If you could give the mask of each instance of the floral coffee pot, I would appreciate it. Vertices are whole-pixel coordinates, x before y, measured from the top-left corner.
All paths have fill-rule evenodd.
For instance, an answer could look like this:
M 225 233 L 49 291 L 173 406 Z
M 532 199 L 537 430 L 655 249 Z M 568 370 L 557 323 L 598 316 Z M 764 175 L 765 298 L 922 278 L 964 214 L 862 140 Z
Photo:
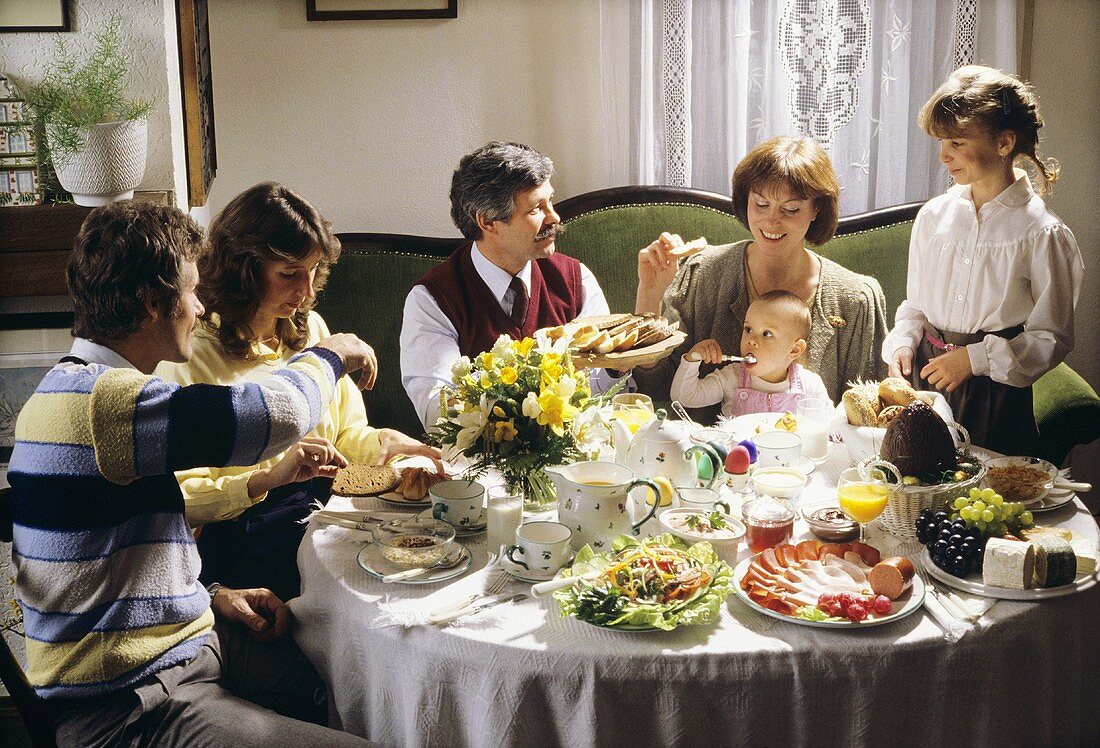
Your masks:
M 647 486 L 658 497 L 661 489 L 650 479 L 636 479 L 631 470 L 618 463 L 597 461 L 584 461 L 566 465 L 552 466 L 544 469 L 554 482 L 558 500 L 558 520 L 572 531 L 572 546 L 576 550 L 588 543 L 597 553 L 611 548 L 612 539 L 620 535 L 637 534 L 639 528 L 655 514 L 660 504 L 656 500 L 643 519 L 637 522 L 631 522 L 628 495 L 634 487 Z
M 667 420 L 667 412 L 658 408 L 655 420 L 639 428 L 638 433 L 631 438 L 627 430 L 616 422 L 612 422 L 615 440 L 617 461 L 629 468 L 639 477 L 651 478 L 664 475 L 675 487 L 695 488 L 699 487 L 710 488 L 723 472 L 723 461 L 714 448 L 705 443 L 693 444 L 687 432 L 677 422 Z M 701 477 L 695 462 L 695 454 L 703 454 L 709 462 L 711 468 L 709 477 Z

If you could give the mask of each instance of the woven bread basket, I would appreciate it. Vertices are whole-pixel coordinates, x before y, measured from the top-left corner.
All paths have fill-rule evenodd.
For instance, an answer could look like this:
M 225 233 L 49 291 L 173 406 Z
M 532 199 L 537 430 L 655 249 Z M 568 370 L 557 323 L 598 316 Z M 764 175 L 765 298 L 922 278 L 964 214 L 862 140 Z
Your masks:
M 977 473 L 966 480 L 926 486 L 918 485 L 910 486 L 904 485 L 892 487 L 887 505 L 878 520 L 887 531 L 900 538 L 908 540 L 916 540 L 916 520 L 922 510 L 939 508 L 960 495 L 968 495 L 970 489 L 980 485 L 987 469 L 979 456 L 974 457 L 979 466 Z M 948 426 L 957 430 L 960 436 L 959 443 L 959 450 L 966 453 L 971 451 L 970 439 L 967 430 L 959 424 L 953 422 Z

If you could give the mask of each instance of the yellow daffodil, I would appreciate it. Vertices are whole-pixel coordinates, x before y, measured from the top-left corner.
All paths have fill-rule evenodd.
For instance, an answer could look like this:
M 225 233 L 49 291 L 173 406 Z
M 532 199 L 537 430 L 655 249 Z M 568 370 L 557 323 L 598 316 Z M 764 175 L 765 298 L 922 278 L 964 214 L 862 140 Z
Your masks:
M 517 356 L 527 356 L 534 348 L 536 341 L 532 338 L 525 338 L 514 343 L 514 349 Z
M 511 441 L 516 437 L 517 433 L 513 420 L 508 420 L 495 422 L 493 425 L 493 432 L 492 441 L 498 443 L 505 441 Z
M 501 382 L 506 385 L 512 385 L 517 381 L 518 373 L 514 366 L 507 365 L 501 370 L 500 379 Z

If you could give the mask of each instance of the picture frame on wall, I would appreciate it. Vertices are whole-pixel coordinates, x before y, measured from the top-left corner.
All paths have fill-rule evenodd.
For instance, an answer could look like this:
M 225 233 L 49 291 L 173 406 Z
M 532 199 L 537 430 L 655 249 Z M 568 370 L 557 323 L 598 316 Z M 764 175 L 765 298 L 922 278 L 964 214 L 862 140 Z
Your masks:
M 0 32 L 71 31 L 68 0 L 1 0 L 0 5 Z
M 307 0 L 307 21 L 373 20 L 432 19 L 448 19 L 457 18 L 457 10 L 458 0 Z
M 8 485 L 6 476 L 14 445 L 15 424 L 20 412 L 45 375 L 68 351 L 56 351 L 30 352 L 0 354 L 0 488 Z
M 181 87 L 184 119 L 184 133 L 190 207 L 205 206 L 217 169 L 217 161 L 214 107 L 207 0 L 176 0 Z

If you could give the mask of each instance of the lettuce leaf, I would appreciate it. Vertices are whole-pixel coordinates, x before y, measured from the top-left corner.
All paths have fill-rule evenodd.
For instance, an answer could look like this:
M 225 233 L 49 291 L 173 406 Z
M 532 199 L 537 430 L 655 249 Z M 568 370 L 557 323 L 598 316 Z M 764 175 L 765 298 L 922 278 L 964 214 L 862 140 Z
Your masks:
M 702 563 L 712 575 L 712 582 L 690 599 L 669 604 L 649 602 L 633 602 L 623 598 L 616 600 L 618 594 L 583 582 L 567 589 L 557 591 L 552 595 L 558 603 L 561 617 L 572 616 L 604 627 L 644 627 L 662 630 L 672 630 L 681 625 L 705 625 L 718 620 L 723 602 L 733 590 L 733 571 L 729 565 L 719 559 L 709 543 L 701 541 L 689 546 L 671 534 L 666 533 L 643 539 L 625 535 L 618 536 L 612 543 L 612 553 L 597 554 L 587 545 L 577 552 L 573 567 L 562 572 L 567 576 L 573 573 L 586 574 L 608 567 L 614 553 L 634 546 L 661 545 L 680 550 Z M 614 612 L 620 605 L 622 610 Z

